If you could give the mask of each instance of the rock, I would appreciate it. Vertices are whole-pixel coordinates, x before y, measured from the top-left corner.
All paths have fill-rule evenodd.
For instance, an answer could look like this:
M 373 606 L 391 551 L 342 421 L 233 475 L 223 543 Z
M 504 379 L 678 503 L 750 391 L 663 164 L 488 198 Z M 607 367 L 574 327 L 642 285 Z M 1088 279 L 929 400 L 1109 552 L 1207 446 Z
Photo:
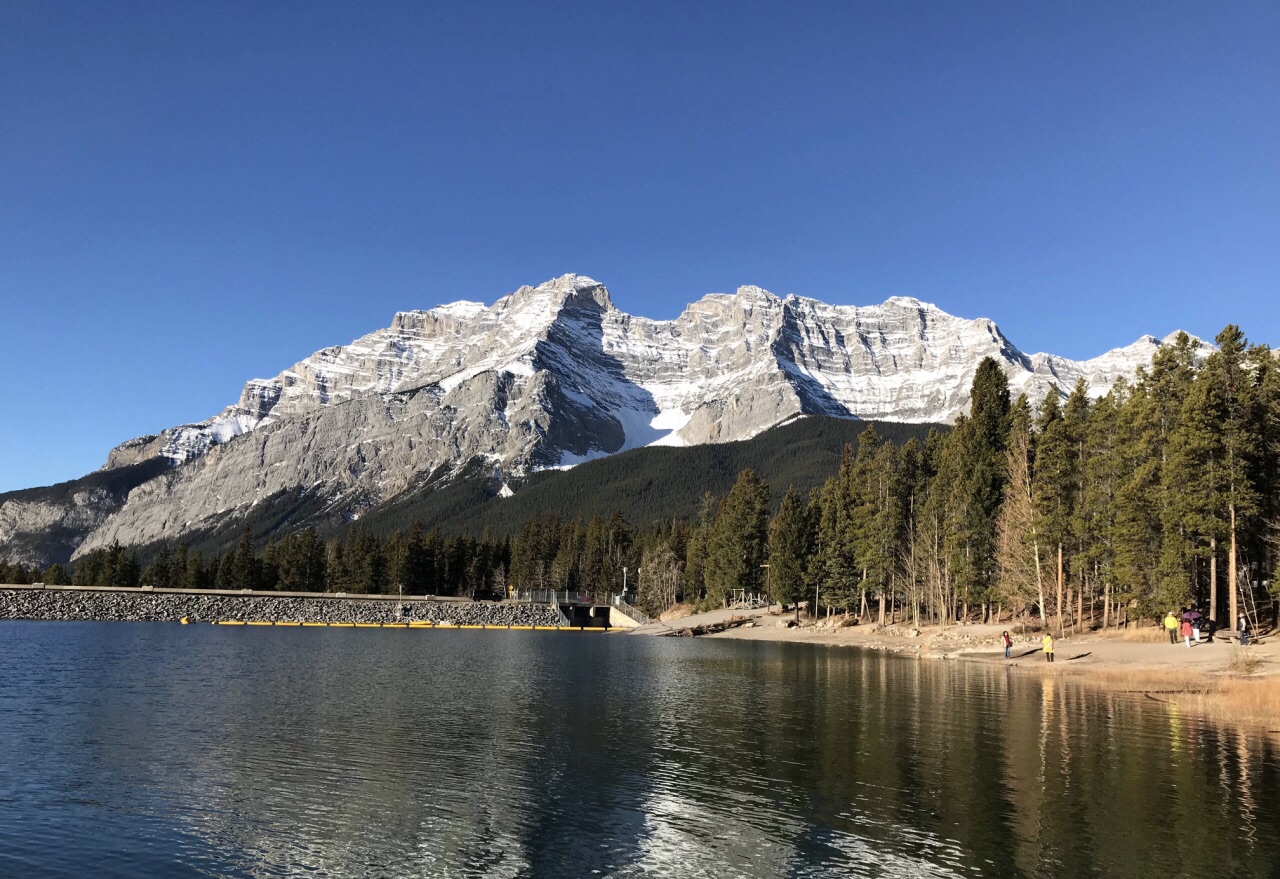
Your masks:
M 450 622 L 460 625 L 559 625 L 559 616 L 550 606 L 459 602 L 404 601 L 407 614 L 397 613 L 399 602 L 376 599 L 305 598 L 289 596 L 235 596 L 204 594 L 81 591 L 60 590 L 0 590 L 0 619 L 110 621 L 180 621 L 184 616 L 192 622 L 241 621 L 360 623 L 382 623 L 415 621 Z

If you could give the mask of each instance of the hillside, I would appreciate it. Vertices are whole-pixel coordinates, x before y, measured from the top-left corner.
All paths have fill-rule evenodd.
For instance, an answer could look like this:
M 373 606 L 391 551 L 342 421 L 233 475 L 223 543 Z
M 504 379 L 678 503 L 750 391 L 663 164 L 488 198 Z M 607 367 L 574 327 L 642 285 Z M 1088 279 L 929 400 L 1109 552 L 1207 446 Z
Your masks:
M 429 478 L 420 486 L 352 521 L 316 499 L 292 493 L 270 497 L 255 507 L 248 517 L 228 517 L 216 528 L 189 538 L 190 547 L 210 555 L 230 550 L 247 524 L 258 545 L 273 536 L 312 525 L 324 536 L 340 535 L 355 526 L 383 536 L 419 521 L 446 534 L 480 534 L 486 529 L 496 537 L 513 534 L 536 513 L 564 518 L 610 516 L 616 509 L 633 525 L 642 526 L 673 517 L 693 519 L 703 493 L 724 496 L 741 470 L 752 468 L 770 485 L 776 502 L 790 485 L 805 493 L 836 473 L 843 446 L 856 443 L 859 435 L 871 424 L 885 438 L 900 444 L 914 438 L 923 441 L 931 429 L 947 430 L 946 426 L 866 422 L 815 416 L 794 421 L 744 441 L 692 447 L 652 447 L 637 449 L 562 470 L 541 471 L 510 484 L 516 493 L 508 498 L 499 496 L 501 484 L 491 468 L 475 460 L 455 476 Z

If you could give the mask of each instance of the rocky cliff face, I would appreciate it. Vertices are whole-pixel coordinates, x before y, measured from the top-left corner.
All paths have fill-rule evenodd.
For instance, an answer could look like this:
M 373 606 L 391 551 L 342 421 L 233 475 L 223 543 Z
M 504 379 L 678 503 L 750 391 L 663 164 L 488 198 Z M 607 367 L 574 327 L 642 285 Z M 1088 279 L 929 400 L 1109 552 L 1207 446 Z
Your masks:
M 987 355 L 1003 363 L 1013 390 L 1038 400 L 1052 390 L 1067 391 L 1082 377 L 1099 394 L 1149 360 L 1162 343 L 1149 337 L 1087 362 L 1020 352 L 991 321 L 959 319 L 919 300 L 897 297 L 870 307 L 842 307 L 793 296 L 782 299 L 756 287 L 705 296 L 673 321 L 653 321 L 619 312 L 602 284 L 571 274 L 536 287 L 523 287 L 489 307 L 468 301 L 396 315 L 390 326 L 344 345 L 324 349 L 273 378 L 248 382 L 236 403 L 207 421 L 132 440 L 110 452 L 108 469 L 161 458 L 176 465 L 133 489 L 122 506 L 89 527 L 79 552 L 108 544 L 173 539 L 282 491 L 304 491 L 351 516 L 403 492 L 425 476 L 482 457 L 507 474 L 569 465 L 643 445 L 712 443 L 743 439 L 795 417 L 811 414 L 910 422 L 950 422 L 965 410 L 974 370 Z

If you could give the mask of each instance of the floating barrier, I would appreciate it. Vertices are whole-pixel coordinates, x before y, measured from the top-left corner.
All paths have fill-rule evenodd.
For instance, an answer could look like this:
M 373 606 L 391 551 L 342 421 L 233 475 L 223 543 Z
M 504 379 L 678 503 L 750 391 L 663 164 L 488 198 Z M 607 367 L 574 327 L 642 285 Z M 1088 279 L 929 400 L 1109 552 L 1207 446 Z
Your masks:
M 506 625 L 462 624 L 447 622 L 417 621 L 385 623 L 321 622 L 291 622 L 220 620 L 211 622 L 213 625 L 234 626 L 253 626 L 363 628 L 446 628 L 480 630 L 524 631 L 595 632 L 607 633 L 614 630 L 600 627 L 570 626 L 551 626 L 512 624 Z M 189 620 L 183 617 L 182 624 L 188 624 Z

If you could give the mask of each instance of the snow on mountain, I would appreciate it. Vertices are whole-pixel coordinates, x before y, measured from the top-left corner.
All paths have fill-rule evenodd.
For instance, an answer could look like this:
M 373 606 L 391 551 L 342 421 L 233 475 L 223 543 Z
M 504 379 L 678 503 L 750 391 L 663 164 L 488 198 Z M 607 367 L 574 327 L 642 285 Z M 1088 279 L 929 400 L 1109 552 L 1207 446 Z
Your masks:
M 1096 394 L 1106 393 L 1120 376 L 1130 377 L 1166 343 L 1149 336 L 1088 361 L 1020 352 L 989 319 L 963 319 L 911 297 L 893 297 L 876 306 L 835 306 L 796 296 L 780 298 L 756 286 L 702 297 L 672 321 L 656 321 L 616 310 L 604 286 L 589 278 L 568 274 L 535 287 L 523 287 L 489 305 L 466 301 L 397 314 L 389 327 L 314 354 L 271 379 L 250 381 L 235 404 L 208 420 L 130 441 L 111 451 L 108 468 L 162 456 L 180 465 L 134 490 L 125 506 L 89 535 L 81 552 L 117 539 L 126 544 L 172 537 L 285 490 L 320 492 L 354 514 L 410 488 L 424 475 L 482 457 L 507 474 L 575 464 L 640 446 L 712 443 L 745 439 L 792 418 L 813 414 L 919 423 L 952 421 L 966 410 L 975 367 L 987 355 L 1002 363 L 1015 393 L 1024 392 L 1036 404 L 1055 388 L 1064 394 L 1082 377 Z

